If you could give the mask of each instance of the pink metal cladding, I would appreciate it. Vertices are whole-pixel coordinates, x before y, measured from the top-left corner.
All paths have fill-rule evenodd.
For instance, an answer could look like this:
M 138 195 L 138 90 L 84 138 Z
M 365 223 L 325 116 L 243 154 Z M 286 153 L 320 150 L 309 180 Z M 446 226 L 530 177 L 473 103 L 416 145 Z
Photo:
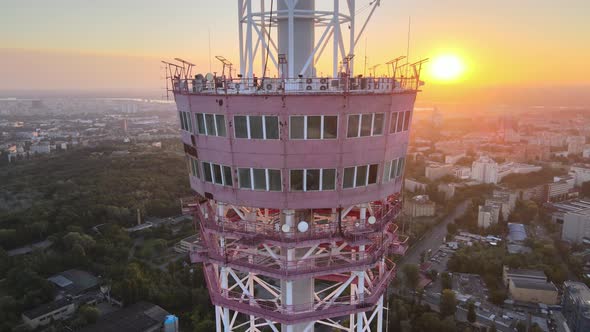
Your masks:
M 408 131 L 389 133 L 393 113 L 412 110 L 416 95 L 408 93 L 394 94 L 354 95 L 323 95 L 311 97 L 302 95 L 276 96 L 246 95 L 222 95 L 174 94 L 179 111 L 190 112 L 193 120 L 195 113 L 224 114 L 227 125 L 227 137 L 207 136 L 182 131 L 182 139 L 185 144 L 197 147 L 199 160 L 232 167 L 234 171 L 233 187 L 226 187 L 205 182 L 191 176 L 191 187 L 200 194 L 211 193 L 216 200 L 235 205 L 275 208 L 319 208 L 344 206 L 377 200 L 399 192 L 402 184 L 401 177 L 383 184 L 381 171 L 378 176 L 377 184 L 351 189 L 342 189 L 342 170 L 346 167 L 361 165 L 378 164 L 380 171 L 386 161 L 405 157 L 408 141 Z M 338 115 L 338 134 L 336 139 L 289 139 L 290 116 L 296 115 Z M 242 139 L 234 137 L 233 115 L 278 115 L 280 130 L 279 139 Z M 337 168 L 337 181 L 335 191 L 301 192 L 290 191 L 289 169 Z M 271 192 L 241 189 L 237 187 L 238 181 L 234 170 L 241 167 L 276 169 L 282 170 L 282 192 Z M 384 134 L 376 136 L 347 138 L 348 114 L 385 113 Z
M 198 134 L 196 123 L 192 125 L 193 132 L 182 130 L 182 138 L 187 154 L 200 161 L 231 167 L 232 186 L 205 182 L 203 177 L 190 176 L 191 187 L 209 201 L 188 201 L 182 211 L 193 212 L 201 243 L 190 252 L 191 263 L 203 263 L 204 273 L 212 302 L 220 313 L 229 310 L 275 323 L 290 325 L 356 314 L 368 316 L 356 320 L 369 323 L 369 312 L 374 309 L 382 315 L 384 294 L 388 284 L 395 276 L 395 265 L 386 255 L 402 255 L 406 252 L 408 237 L 398 235 L 398 226 L 394 223 L 401 210 L 400 194 L 403 179 L 399 174 L 389 181 L 383 179 L 386 162 L 406 157 L 409 130 L 389 130 L 400 112 L 410 123 L 419 80 L 378 78 L 335 80 L 328 78 L 306 79 L 284 80 L 277 79 L 196 81 L 176 79 L 172 84 L 178 111 L 189 113 L 192 122 L 198 113 L 224 115 L 225 137 Z M 337 137 L 333 139 L 294 139 L 290 137 L 291 116 L 337 116 Z M 248 139 L 235 137 L 234 116 L 277 116 L 279 130 L 278 139 Z M 323 191 L 291 191 L 290 172 L 294 169 L 336 169 L 335 189 Z M 238 168 L 272 169 L 281 171 L 281 191 L 250 190 L 239 188 Z M 347 138 L 349 114 L 384 114 L 383 132 L 374 136 Z M 378 164 L 377 183 L 343 190 L 344 167 Z M 314 296 L 293 301 L 297 291 L 287 290 L 286 283 L 298 283 L 303 286 L 309 280 Z M 274 280 L 274 294 L 258 291 L 269 280 Z M 299 230 L 295 223 L 306 220 L 305 230 Z M 330 291 L 316 291 L 323 286 Z

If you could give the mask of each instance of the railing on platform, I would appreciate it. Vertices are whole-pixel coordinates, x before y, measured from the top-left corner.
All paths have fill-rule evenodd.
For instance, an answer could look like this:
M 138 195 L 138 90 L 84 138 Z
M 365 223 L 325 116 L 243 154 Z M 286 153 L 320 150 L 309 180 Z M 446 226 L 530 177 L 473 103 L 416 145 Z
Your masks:
M 364 298 L 359 298 L 358 296 L 338 297 L 338 302 L 332 302 L 328 300 L 318 300 L 308 303 L 293 305 L 286 305 L 277 300 L 257 298 L 251 295 L 221 289 L 215 270 L 211 264 L 205 264 L 205 276 L 211 298 L 214 305 L 218 305 L 247 314 L 251 314 L 284 324 L 293 324 L 303 321 L 324 319 L 331 317 L 341 316 L 364 311 L 375 306 L 379 298 L 383 295 L 388 284 L 395 275 L 395 265 L 392 261 L 386 260 L 385 268 L 372 287 L 368 288 Z
M 378 263 L 383 256 L 388 253 L 403 254 L 406 247 L 403 242 L 399 241 L 397 234 L 386 232 L 381 237 L 376 235 L 364 251 L 325 252 L 315 256 L 294 260 L 288 260 L 285 256 L 262 252 L 258 252 L 259 248 L 253 248 L 257 251 L 233 248 L 222 248 L 214 241 L 206 244 L 207 251 L 191 252 L 191 261 L 195 263 L 200 262 L 211 262 L 248 270 L 274 277 L 293 277 L 300 278 L 321 275 L 327 272 L 336 273 L 356 268 L 363 268 L 373 266 Z
M 178 78 L 172 78 L 172 89 L 174 93 L 185 94 L 243 94 L 247 95 L 258 94 L 266 95 L 271 94 L 325 94 L 358 93 L 362 94 L 369 93 L 399 93 L 407 91 L 417 91 L 421 85 L 421 81 L 413 77 L 362 77 L 346 78 L 342 77 L 336 78 L 321 77 L 311 78 L 237 78 L 215 77 L 211 81 L 201 78 L 188 79 Z
M 249 237 L 255 240 L 270 240 L 280 242 L 289 243 L 326 238 L 342 237 L 350 241 L 354 241 L 360 238 L 366 237 L 366 233 L 382 232 L 385 226 L 395 220 L 401 211 L 401 202 L 399 202 L 389 208 L 383 216 L 378 216 L 374 224 L 370 224 L 366 221 L 357 220 L 354 222 L 349 222 L 343 221 L 339 226 L 337 222 L 313 222 L 307 231 L 303 232 L 298 231 L 296 227 L 292 227 L 287 231 L 283 230 L 278 219 L 270 222 L 239 220 L 233 221 L 227 218 L 223 217 L 220 221 L 216 220 L 213 209 L 209 205 L 205 205 L 206 215 L 197 206 L 195 211 L 199 217 L 201 223 L 207 230 L 228 235 L 238 235 L 244 237 Z

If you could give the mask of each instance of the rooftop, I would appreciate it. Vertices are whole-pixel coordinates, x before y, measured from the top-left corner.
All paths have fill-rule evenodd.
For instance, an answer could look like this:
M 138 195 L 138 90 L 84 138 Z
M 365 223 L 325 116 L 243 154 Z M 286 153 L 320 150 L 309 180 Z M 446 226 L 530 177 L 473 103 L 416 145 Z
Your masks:
M 520 288 L 539 290 L 553 291 L 557 291 L 557 289 L 553 283 L 549 282 L 536 280 L 514 278 L 516 279 L 511 279 L 511 281 L 514 285 L 515 287 Z
M 508 237 L 507 236 L 509 242 L 515 242 L 524 241 L 527 237 L 526 232 L 525 225 L 517 223 L 508 223 L 509 232 Z
M 72 269 L 59 273 L 47 279 L 52 282 L 62 291 L 72 295 L 77 295 L 83 292 L 98 286 L 98 278 L 88 272 L 80 270 Z
M 581 210 L 588 209 L 590 208 L 590 201 L 578 199 L 573 200 L 565 201 L 559 203 L 555 203 L 551 206 L 556 209 L 559 212 L 565 213 L 570 212 L 576 212 Z
M 103 316 L 94 324 L 81 329 L 80 332 L 137 332 L 152 331 L 156 327 L 162 325 L 166 317 L 169 313 L 159 306 L 145 302 L 139 302 L 127 307 L 107 314 Z
M 564 289 L 566 289 L 569 294 L 569 298 L 570 298 L 576 303 L 582 305 L 582 311 L 584 311 L 587 316 L 590 316 L 590 290 L 584 283 L 572 281 L 564 281 Z
M 547 278 L 544 272 L 540 270 L 524 269 L 514 269 L 508 268 L 506 271 L 507 276 L 510 277 L 515 277 L 536 278 L 541 278 L 545 279 Z
M 57 310 L 61 308 L 65 307 L 73 303 L 72 299 L 63 298 L 61 299 L 44 304 L 38 306 L 32 309 L 23 312 L 23 315 L 30 319 L 34 319 L 40 317 Z

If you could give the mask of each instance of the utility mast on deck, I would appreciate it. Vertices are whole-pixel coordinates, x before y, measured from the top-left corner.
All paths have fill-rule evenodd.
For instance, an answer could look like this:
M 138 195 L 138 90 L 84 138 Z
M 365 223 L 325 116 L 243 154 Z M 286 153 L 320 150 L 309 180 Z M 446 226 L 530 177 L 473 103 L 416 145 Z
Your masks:
M 238 78 L 226 73 L 225 67 L 231 68 L 231 61 L 218 56 L 224 67 L 221 76 L 200 73 L 192 77 L 186 64 L 169 65 L 171 88 L 177 104 L 191 187 L 202 199 L 184 204 L 183 210 L 193 214 L 201 243 L 190 252 L 192 263 L 201 263 L 215 311 L 217 331 L 267 331 L 310 332 L 325 329 L 354 332 L 384 331 L 384 299 L 388 285 L 396 275 L 392 256 L 405 254 L 407 238 L 398 234 L 396 221 L 401 210 L 401 188 L 414 101 L 419 90 L 421 61 L 409 65 L 411 76 L 400 76 L 399 57 L 387 63 L 390 75 L 378 77 L 354 76 L 354 48 L 379 4 L 377 0 L 355 10 L 355 0 L 316 1 L 312 0 L 238 0 L 239 36 L 240 49 Z M 327 49 L 331 49 L 330 76 L 319 77 L 316 72 Z M 360 10 L 366 15 L 362 21 L 355 16 Z

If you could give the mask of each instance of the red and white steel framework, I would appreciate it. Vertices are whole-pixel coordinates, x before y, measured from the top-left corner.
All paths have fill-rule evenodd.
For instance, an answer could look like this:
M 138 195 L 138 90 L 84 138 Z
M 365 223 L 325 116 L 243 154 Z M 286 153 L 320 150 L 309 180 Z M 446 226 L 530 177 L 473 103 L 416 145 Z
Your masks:
M 378 5 L 377 0 L 364 7 L 366 16 L 359 33 L 355 35 L 355 0 L 329 1 L 331 8 L 317 9 L 314 0 L 239 1 L 240 76 L 232 77 L 229 60 L 219 57 L 225 67 L 221 75 L 191 75 L 192 64 L 184 61 L 168 65 L 171 87 L 181 118 L 182 138 L 189 163 L 191 188 L 207 199 L 184 206 L 194 215 L 201 243 L 189 253 L 193 263 L 202 263 L 216 318 L 216 331 L 313 331 L 323 325 L 337 331 L 384 331 L 384 298 L 387 286 L 395 275 L 395 265 L 387 256 L 405 254 L 407 238 L 398 234 L 396 220 L 400 214 L 403 161 L 407 148 L 409 123 L 420 82 L 421 61 L 407 66 L 406 77 L 400 75 L 399 57 L 392 61 L 390 75 L 381 77 L 355 77 L 353 64 L 355 45 Z M 276 138 L 268 139 L 265 128 L 264 139 L 237 135 L 236 117 L 275 117 L 278 121 Z M 333 185 L 315 188 L 296 190 L 292 170 L 334 170 Z M 311 127 L 305 127 L 303 138 L 292 135 L 293 117 L 322 119 L 319 137 L 308 136 Z M 350 137 L 350 114 L 371 114 L 370 130 L 374 135 Z M 318 77 L 314 65 L 332 40 L 333 74 L 329 77 Z M 263 178 L 243 178 L 239 170 L 262 169 Z M 324 135 L 324 116 L 335 119 L 332 136 Z M 255 77 L 255 58 L 260 60 L 260 73 L 275 72 L 274 77 Z M 276 170 L 278 184 L 271 189 L 269 170 Z M 266 186 L 257 187 L 249 182 L 262 181 Z M 392 172 L 392 159 L 400 170 Z M 315 31 L 322 33 L 316 41 Z

